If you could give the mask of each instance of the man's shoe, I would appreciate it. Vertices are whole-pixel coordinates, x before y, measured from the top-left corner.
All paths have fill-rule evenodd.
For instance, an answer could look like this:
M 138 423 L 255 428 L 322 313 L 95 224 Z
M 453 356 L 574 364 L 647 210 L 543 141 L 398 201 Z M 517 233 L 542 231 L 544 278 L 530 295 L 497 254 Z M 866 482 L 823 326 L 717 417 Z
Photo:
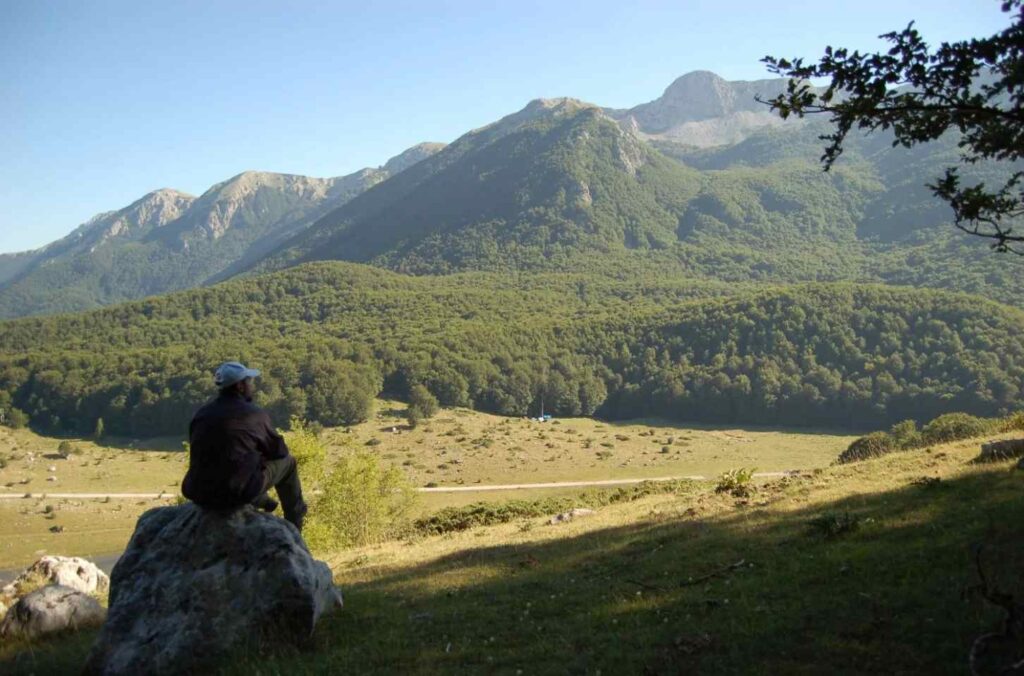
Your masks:
M 256 508 L 265 512 L 270 513 L 274 512 L 277 508 L 279 504 L 277 500 L 271 498 L 268 494 L 264 493 L 255 499 L 252 503 Z

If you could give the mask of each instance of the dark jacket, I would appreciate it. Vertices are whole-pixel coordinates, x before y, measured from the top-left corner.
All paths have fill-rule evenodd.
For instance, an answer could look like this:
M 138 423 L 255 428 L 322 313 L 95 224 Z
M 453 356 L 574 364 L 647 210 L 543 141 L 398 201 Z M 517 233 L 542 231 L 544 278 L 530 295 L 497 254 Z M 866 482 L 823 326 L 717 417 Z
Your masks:
M 219 396 L 199 409 L 191 421 L 189 429 L 190 454 L 188 470 L 182 484 L 182 491 L 185 497 L 204 507 L 225 508 L 239 506 L 250 502 L 263 491 L 263 461 L 288 457 L 288 449 L 283 439 L 273 428 L 269 415 L 262 409 L 233 392 L 222 392 Z

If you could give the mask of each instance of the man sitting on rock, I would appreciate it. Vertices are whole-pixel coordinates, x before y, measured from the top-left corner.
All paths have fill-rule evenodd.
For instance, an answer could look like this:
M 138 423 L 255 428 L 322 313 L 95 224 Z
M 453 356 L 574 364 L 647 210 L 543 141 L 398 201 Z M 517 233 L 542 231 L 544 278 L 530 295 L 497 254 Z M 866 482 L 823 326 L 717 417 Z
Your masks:
M 266 411 L 253 404 L 254 380 L 261 372 L 236 362 L 226 362 L 215 371 L 215 382 L 220 394 L 196 412 L 189 426 L 190 465 L 182 484 L 182 491 L 185 497 L 202 507 L 214 509 L 231 509 L 250 504 L 269 512 L 274 510 L 278 503 L 267 495 L 269 488 L 274 487 L 283 506 L 284 517 L 301 531 L 307 507 L 304 501 L 295 458 L 290 454 L 283 438 L 276 432 Z

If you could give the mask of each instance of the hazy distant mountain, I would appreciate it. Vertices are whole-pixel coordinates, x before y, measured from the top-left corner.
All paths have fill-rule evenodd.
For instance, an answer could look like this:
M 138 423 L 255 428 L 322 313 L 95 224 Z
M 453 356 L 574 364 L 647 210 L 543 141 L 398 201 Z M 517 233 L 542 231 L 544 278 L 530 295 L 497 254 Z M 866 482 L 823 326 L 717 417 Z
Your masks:
M 246 172 L 214 186 L 197 198 L 169 189 L 154 191 L 124 209 L 100 214 L 79 227 L 68 236 L 36 251 L 0 256 L 0 317 L 75 310 L 196 286 L 220 279 L 248 266 L 327 212 L 381 181 L 437 151 L 439 144 L 421 144 L 402 153 L 380 168 L 366 169 L 347 176 L 326 179 L 262 172 Z
M 675 80 L 658 99 L 627 110 L 606 109 L 609 114 L 625 126 L 645 138 L 698 147 L 718 146 L 739 143 L 756 130 L 802 124 L 799 120 L 784 121 L 754 98 L 769 99 L 785 91 L 787 80 L 779 78 L 753 81 L 727 81 L 710 71 L 694 71 Z

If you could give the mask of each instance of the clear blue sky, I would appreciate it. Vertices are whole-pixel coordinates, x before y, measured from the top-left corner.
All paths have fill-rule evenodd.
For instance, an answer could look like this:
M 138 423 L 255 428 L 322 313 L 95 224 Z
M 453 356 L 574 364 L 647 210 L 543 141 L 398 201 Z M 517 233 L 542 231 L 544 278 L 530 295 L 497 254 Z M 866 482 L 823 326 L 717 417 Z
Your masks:
M 571 96 L 613 107 L 628 107 L 656 98 L 678 76 L 695 69 L 713 70 L 727 79 L 759 79 L 767 76 L 759 60 L 764 55 L 818 57 L 826 44 L 874 49 L 878 33 L 901 28 L 912 18 L 931 42 L 990 34 L 1008 23 L 996 0 L 726 1 L 487 0 L 380 2 L 221 0 L 190 1 L 6 0 L 0 3 L 0 252 L 29 249 L 59 238 L 98 212 L 123 207 L 149 191 L 168 186 L 195 194 L 248 168 L 329 177 L 376 165 L 419 141 L 447 141 L 516 110 L 535 97 Z

